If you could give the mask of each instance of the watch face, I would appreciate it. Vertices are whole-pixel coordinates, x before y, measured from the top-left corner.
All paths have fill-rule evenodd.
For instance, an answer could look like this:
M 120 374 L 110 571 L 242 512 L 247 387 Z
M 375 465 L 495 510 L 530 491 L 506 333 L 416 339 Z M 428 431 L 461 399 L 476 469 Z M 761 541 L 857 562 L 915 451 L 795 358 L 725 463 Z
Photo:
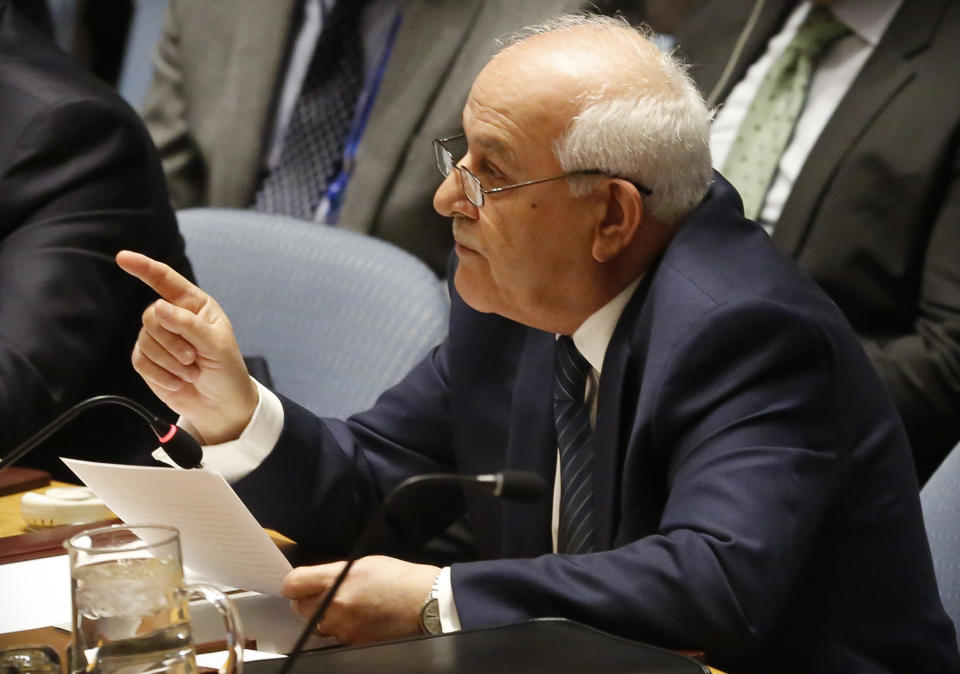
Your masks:
M 439 601 L 435 598 L 431 598 L 423 607 L 421 611 L 421 626 L 424 632 L 428 634 L 442 634 L 442 629 L 439 614 Z

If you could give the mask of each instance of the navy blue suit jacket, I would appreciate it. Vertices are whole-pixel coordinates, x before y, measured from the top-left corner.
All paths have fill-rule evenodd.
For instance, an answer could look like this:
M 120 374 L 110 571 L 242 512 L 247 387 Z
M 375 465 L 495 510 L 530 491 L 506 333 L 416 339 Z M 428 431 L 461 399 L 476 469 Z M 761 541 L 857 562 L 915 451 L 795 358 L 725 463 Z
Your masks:
M 565 616 L 622 635 L 668 647 L 705 649 L 713 664 L 733 672 L 957 672 L 960 668 L 953 631 L 938 601 L 909 450 L 899 419 L 851 329 L 833 303 L 773 247 L 762 230 L 743 218 L 737 194 L 720 177 L 703 204 L 682 226 L 655 269 L 650 269 L 622 315 L 607 351 L 600 383 L 596 431 L 595 503 L 601 552 L 577 556 L 550 554 L 550 500 L 534 505 L 497 502 L 483 494 L 435 494 L 396 516 L 384 552 L 401 551 L 430 535 L 466 507 L 483 560 L 452 566 L 453 593 L 465 629 L 544 616 Z M 314 417 L 287 400 L 284 432 L 273 454 L 235 488 L 265 524 L 336 553 L 345 551 L 383 494 L 408 475 L 431 471 L 490 472 L 506 467 L 538 471 L 552 484 L 556 454 L 551 405 L 554 336 L 467 307 L 454 292 L 448 339 L 371 409 L 344 422 Z

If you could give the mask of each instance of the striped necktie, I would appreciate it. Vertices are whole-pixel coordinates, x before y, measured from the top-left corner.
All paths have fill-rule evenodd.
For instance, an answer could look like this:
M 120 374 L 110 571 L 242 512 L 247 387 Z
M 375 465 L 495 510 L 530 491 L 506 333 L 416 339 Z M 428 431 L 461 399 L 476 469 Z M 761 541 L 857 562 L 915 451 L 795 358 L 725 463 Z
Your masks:
M 773 62 L 761 83 L 749 107 L 723 167 L 723 174 L 737 189 L 743 201 L 745 215 L 754 220 L 759 216 L 769 188 L 805 103 L 815 59 L 829 46 L 850 31 L 845 25 L 836 20 L 828 8 L 820 6 L 811 10 L 786 50 Z
M 561 491 L 558 539 L 558 553 L 582 553 L 595 551 L 593 500 L 594 455 L 591 439 L 593 433 L 588 410 L 584 401 L 586 385 L 591 366 L 577 350 L 570 337 L 560 336 L 556 343 L 553 402 L 558 448 L 560 457 Z

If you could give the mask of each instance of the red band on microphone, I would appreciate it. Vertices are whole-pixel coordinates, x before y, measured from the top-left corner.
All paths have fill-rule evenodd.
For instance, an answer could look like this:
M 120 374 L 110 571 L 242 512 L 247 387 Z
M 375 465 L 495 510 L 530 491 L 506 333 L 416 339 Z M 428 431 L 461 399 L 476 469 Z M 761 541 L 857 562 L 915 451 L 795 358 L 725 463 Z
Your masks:
M 161 444 L 165 444 L 175 436 L 177 432 L 178 428 L 175 424 L 171 424 L 169 431 L 161 437 L 159 437 L 159 441 Z

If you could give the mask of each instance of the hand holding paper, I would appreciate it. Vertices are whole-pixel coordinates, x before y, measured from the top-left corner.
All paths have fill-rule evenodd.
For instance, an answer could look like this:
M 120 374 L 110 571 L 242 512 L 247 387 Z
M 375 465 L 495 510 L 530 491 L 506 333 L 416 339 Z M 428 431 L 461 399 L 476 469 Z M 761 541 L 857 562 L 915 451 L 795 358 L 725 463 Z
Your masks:
M 180 531 L 184 565 L 214 582 L 273 595 L 280 595 L 283 578 L 293 568 L 220 474 L 203 470 L 185 470 L 105 464 L 69 459 L 63 459 L 85 484 L 93 490 L 113 512 L 125 522 L 133 524 L 164 524 L 176 527 Z

